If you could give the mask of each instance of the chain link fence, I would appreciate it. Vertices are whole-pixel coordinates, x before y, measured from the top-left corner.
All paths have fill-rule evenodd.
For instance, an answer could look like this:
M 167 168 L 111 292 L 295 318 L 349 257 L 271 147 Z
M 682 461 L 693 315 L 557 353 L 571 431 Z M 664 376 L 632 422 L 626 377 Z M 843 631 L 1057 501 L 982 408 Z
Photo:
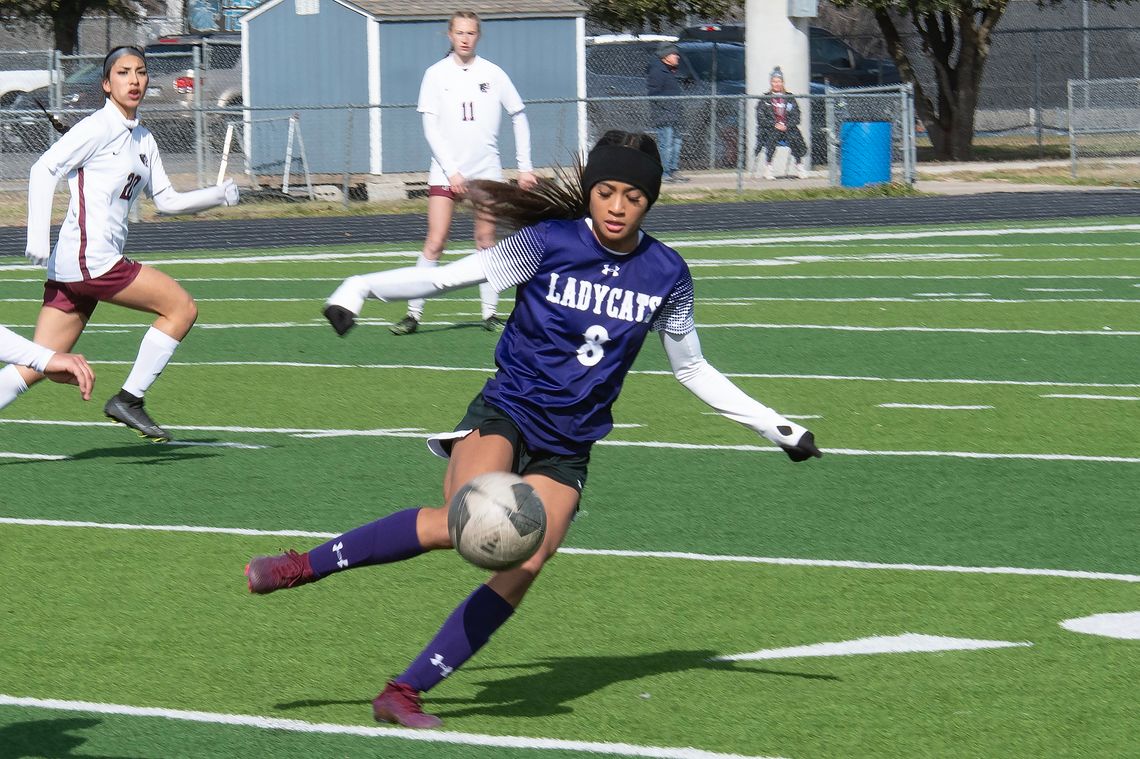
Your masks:
M 414 104 L 373 106 L 248 108 L 205 105 L 166 103 L 152 106 L 148 98 L 140 112 L 162 150 L 164 166 L 179 190 L 213 183 L 229 175 L 255 197 L 290 202 L 305 198 L 339 202 L 406 198 L 426 193 L 428 149 L 418 130 L 419 117 Z M 881 159 L 888 176 L 877 181 L 913 182 L 914 152 L 913 105 L 908 91 L 896 88 L 883 91 L 836 90 L 797 98 L 804 115 L 800 129 L 811 151 L 803 162 L 811 177 L 844 185 L 843 161 L 861 160 L 856 152 L 868 146 L 843 144 L 845 123 L 883 123 L 887 128 L 885 140 L 871 147 Z M 716 176 L 723 187 L 759 187 L 763 157 L 758 157 L 757 110 L 765 98 L 721 95 L 676 97 L 674 105 L 684 113 L 681 169 Z M 571 166 L 579 152 L 609 128 L 653 132 L 648 116 L 650 97 L 615 97 L 583 100 L 527 101 L 538 166 Z M 14 107 L 0 110 L 0 206 L 19 206 L 26 202 L 26 182 L 31 165 L 59 135 L 37 105 L 21 101 Z M 67 86 L 48 88 L 47 110 L 68 126 L 97 109 L 69 99 Z M 60 56 L 65 83 L 99 75 L 98 61 L 82 56 Z M 786 144 L 779 147 L 773 161 L 781 177 L 796 177 Z M 502 130 L 500 145 L 505 167 L 513 166 L 514 146 L 510 128 Z M 549 131 L 543 124 L 582 123 L 585 140 L 580 142 L 577 130 Z M 422 154 L 384 144 L 393 141 L 398 138 Z M 19 214 L 3 214 L 4 223 L 19 223 Z M 371 171 L 380 152 L 380 172 Z M 159 60 L 148 57 L 152 72 Z M 56 191 L 67 192 L 62 181 Z
M 1044 156 L 1048 145 L 1063 145 L 1068 137 L 1067 84 L 1070 79 L 1107 79 L 1133 76 L 1140 71 L 1140 26 L 1092 24 L 1085 26 L 998 28 L 993 33 L 975 118 L 975 145 L 996 142 L 1037 145 L 1038 155 Z M 919 36 L 903 33 L 904 48 L 929 98 L 936 97 L 936 76 Z M 853 47 L 869 57 L 889 57 L 880 34 L 847 37 Z M 1022 23 L 1041 23 L 1024 17 Z M 1105 10 L 1101 15 L 1107 21 L 1112 20 Z M 951 60 L 958 54 L 954 48 Z
M 1072 178 L 1089 177 L 1111 181 L 1134 182 L 1140 165 L 1140 77 L 1090 80 L 1077 79 L 1068 81 L 1069 141 L 1071 174 Z

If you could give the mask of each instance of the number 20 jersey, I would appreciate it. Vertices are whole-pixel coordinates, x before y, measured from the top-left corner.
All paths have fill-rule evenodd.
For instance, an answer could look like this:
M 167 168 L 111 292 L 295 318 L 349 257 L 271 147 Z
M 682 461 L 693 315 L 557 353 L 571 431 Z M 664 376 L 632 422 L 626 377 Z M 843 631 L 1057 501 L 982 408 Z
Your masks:
M 526 228 L 480 253 L 489 281 L 500 290 L 517 284 L 515 308 L 496 347 L 497 374 L 487 382 L 482 393 L 488 402 L 506 412 L 519 427 L 530 449 L 568 455 L 583 452 L 612 429 L 611 410 L 628 372 L 650 330 L 684 334 L 694 329 L 692 280 L 684 260 L 677 252 L 645 234 L 631 254 L 616 254 L 600 245 L 585 219 L 574 221 L 550 221 Z
M 107 272 L 123 255 L 130 208 L 147 188 L 152 195 L 170 187 L 154 138 L 146 127 L 124 117 L 109 99 L 102 109 L 81 120 L 44 153 L 39 160 L 57 180 L 67 176 L 71 197 L 69 207 L 48 265 L 48 279 L 64 282 L 75 282 L 97 277 Z

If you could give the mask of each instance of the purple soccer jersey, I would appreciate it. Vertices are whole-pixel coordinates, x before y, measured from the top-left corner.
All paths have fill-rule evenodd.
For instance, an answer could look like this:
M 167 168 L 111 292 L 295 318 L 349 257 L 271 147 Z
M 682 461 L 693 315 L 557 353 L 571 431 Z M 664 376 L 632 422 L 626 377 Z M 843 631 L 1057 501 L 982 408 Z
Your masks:
M 483 387 L 485 400 L 506 412 L 519 427 L 529 448 L 565 455 L 580 453 L 612 430 L 611 408 L 627 374 L 650 330 L 684 334 L 694 328 L 692 279 L 683 258 L 675 251 L 645 234 L 632 254 L 618 255 L 601 246 L 585 220 L 545 222 L 522 230 L 481 253 L 489 281 L 500 290 L 517 284 L 516 305 L 496 347 L 497 374 Z

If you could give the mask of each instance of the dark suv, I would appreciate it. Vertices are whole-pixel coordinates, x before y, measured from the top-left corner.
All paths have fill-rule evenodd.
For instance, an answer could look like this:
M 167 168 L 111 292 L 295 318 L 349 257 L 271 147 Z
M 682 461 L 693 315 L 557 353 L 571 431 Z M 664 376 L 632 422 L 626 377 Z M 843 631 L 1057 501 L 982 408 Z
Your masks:
M 656 48 L 664 40 L 622 36 L 596 38 L 586 47 L 586 77 L 589 123 L 593 139 L 610 128 L 650 130 L 647 100 L 647 69 L 656 59 Z M 682 164 L 695 168 L 707 168 L 710 163 L 710 151 L 716 151 L 712 161 L 717 165 L 734 165 L 736 161 L 736 134 L 739 117 L 738 103 L 733 100 L 717 101 L 714 109 L 711 99 L 680 99 L 678 103 L 683 123 Z M 744 46 L 736 43 L 683 40 L 675 43 L 679 53 L 678 75 L 683 96 L 740 95 L 745 91 Z M 594 98 L 631 97 L 639 100 L 598 102 Z
M 823 28 L 811 25 L 809 32 L 810 82 L 838 87 L 854 87 L 898 84 L 901 80 L 897 67 L 892 60 L 865 57 L 856 51 L 840 38 Z M 744 27 L 739 25 L 707 24 L 685 28 L 679 35 L 679 40 L 697 40 L 744 43 Z

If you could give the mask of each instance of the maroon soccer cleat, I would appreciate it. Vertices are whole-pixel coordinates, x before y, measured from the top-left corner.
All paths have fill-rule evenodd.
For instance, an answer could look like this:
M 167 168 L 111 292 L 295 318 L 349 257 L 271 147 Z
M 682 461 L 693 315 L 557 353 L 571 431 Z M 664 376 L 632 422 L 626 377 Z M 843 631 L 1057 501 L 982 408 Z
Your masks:
M 373 701 L 373 713 L 376 721 L 393 723 L 410 728 L 437 728 L 443 723 L 438 716 L 424 713 L 422 709 L 420 694 L 410 686 L 396 681 L 389 681 L 384 689 Z
M 255 556 L 245 567 L 250 593 L 265 594 L 281 589 L 290 588 L 309 583 L 317 580 L 310 565 L 308 553 L 300 554 L 293 550 L 289 550 L 282 554 L 274 556 Z

